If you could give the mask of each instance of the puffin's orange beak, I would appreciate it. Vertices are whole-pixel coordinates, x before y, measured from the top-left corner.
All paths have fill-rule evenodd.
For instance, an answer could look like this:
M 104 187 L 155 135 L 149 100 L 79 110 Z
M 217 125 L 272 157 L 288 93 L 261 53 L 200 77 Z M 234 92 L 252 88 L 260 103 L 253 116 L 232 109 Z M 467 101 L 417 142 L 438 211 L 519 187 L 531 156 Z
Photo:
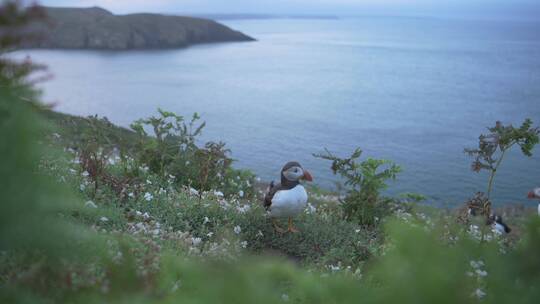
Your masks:
M 304 179 L 311 182 L 312 181 L 313 181 L 312 175 L 308 172 L 310 171 L 304 170 L 304 172 L 303 179 Z
M 531 190 L 528 194 L 528 198 L 531 199 L 537 198 L 534 192 L 532 191 Z

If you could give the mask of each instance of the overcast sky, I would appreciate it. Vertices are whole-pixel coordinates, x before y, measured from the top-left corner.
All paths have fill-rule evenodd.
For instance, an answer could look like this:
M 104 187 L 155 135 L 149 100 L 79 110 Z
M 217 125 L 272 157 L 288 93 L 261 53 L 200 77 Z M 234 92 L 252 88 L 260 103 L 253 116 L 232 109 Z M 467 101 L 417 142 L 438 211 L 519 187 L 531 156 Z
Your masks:
M 238 13 L 283 14 L 324 14 L 347 15 L 382 14 L 401 15 L 436 15 L 493 17 L 493 16 L 514 18 L 521 16 L 540 20 L 540 0 L 43 0 L 37 1 L 44 5 L 59 6 L 100 6 L 117 13 L 143 12 L 182 13 L 192 13 L 196 14 L 209 13 L 217 14 Z

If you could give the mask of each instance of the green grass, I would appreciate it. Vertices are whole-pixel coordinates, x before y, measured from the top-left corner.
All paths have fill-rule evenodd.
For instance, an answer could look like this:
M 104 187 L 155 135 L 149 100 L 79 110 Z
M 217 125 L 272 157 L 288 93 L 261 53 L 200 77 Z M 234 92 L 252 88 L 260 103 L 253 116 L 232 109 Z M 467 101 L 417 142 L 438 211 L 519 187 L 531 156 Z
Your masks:
M 42 110 L 42 114 L 44 118 L 56 125 L 56 134 L 61 135 L 58 139 L 60 144 L 66 147 L 80 147 L 82 142 L 84 139 L 84 134 L 93 130 L 94 125 L 99 129 L 99 132 L 110 138 L 113 142 L 121 148 L 128 150 L 133 150 L 138 139 L 137 134 L 131 130 L 121 127 L 115 125 L 102 120 L 95 123 L 86 117 L 77 116 L 53 111 L 51 110 Z M 50 132 L 49 134 L 45 134 L 45 136 L 51 136 Z

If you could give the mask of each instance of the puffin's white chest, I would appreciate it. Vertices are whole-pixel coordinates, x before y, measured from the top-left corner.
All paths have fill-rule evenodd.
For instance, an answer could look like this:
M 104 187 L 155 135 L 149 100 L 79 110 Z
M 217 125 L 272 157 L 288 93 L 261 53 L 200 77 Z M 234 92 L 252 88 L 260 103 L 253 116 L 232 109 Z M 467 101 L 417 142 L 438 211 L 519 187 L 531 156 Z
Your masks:
M 307 193 L 302 185 L 298 185 L 292 189 L 288 190 L 283 190 L 276 192 L 272 199 L 272 203 L 269 209 L 270 216 L 275 217 L 290 217 L 295 216 L 303 211 L 306 207 L 308 198 Z
M 502 225 L 498 223 L 494 223 L 492 226 L 494 232 L 498 234 L 505 234 L 506 231 L 505 230 L 504 226 L 502 226 Z

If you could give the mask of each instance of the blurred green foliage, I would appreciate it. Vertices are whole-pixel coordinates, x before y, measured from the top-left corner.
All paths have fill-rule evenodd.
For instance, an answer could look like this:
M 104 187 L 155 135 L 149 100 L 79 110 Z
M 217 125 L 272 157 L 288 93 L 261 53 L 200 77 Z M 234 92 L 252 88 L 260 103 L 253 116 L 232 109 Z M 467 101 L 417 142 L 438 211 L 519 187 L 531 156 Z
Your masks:
M 56 215 L 70 207 L 71 196 L 65 189 L 58 187 L 38 171 L 40 157 L 46 152 L 38 142 L 40 138 L 40 130 L 50 128 L 36 113 L 40 105 L 35 101 L 38 93 L 27 80 L 27 76 L 37 70 L 43 68 L 32 64 L 29 60 L 18 62 L 1 57 L 0 62 L 0 193 L 2 193 L 2 209 L 0 213 L 0 250 L 37 250 L 52 258 L 69 255 L 75 253 L 75 243 L 86 240 L 81 230 L 60 219 Z M 2 51 L 21 40 L 11 32 L 21 27 L 24 23 L 38 15 L 36 8 L 32 7 L 25 10 L 19 10 L 15 2 L 8 1 L 1 6 L 0 15 L 0 24 L 2 31 Z

